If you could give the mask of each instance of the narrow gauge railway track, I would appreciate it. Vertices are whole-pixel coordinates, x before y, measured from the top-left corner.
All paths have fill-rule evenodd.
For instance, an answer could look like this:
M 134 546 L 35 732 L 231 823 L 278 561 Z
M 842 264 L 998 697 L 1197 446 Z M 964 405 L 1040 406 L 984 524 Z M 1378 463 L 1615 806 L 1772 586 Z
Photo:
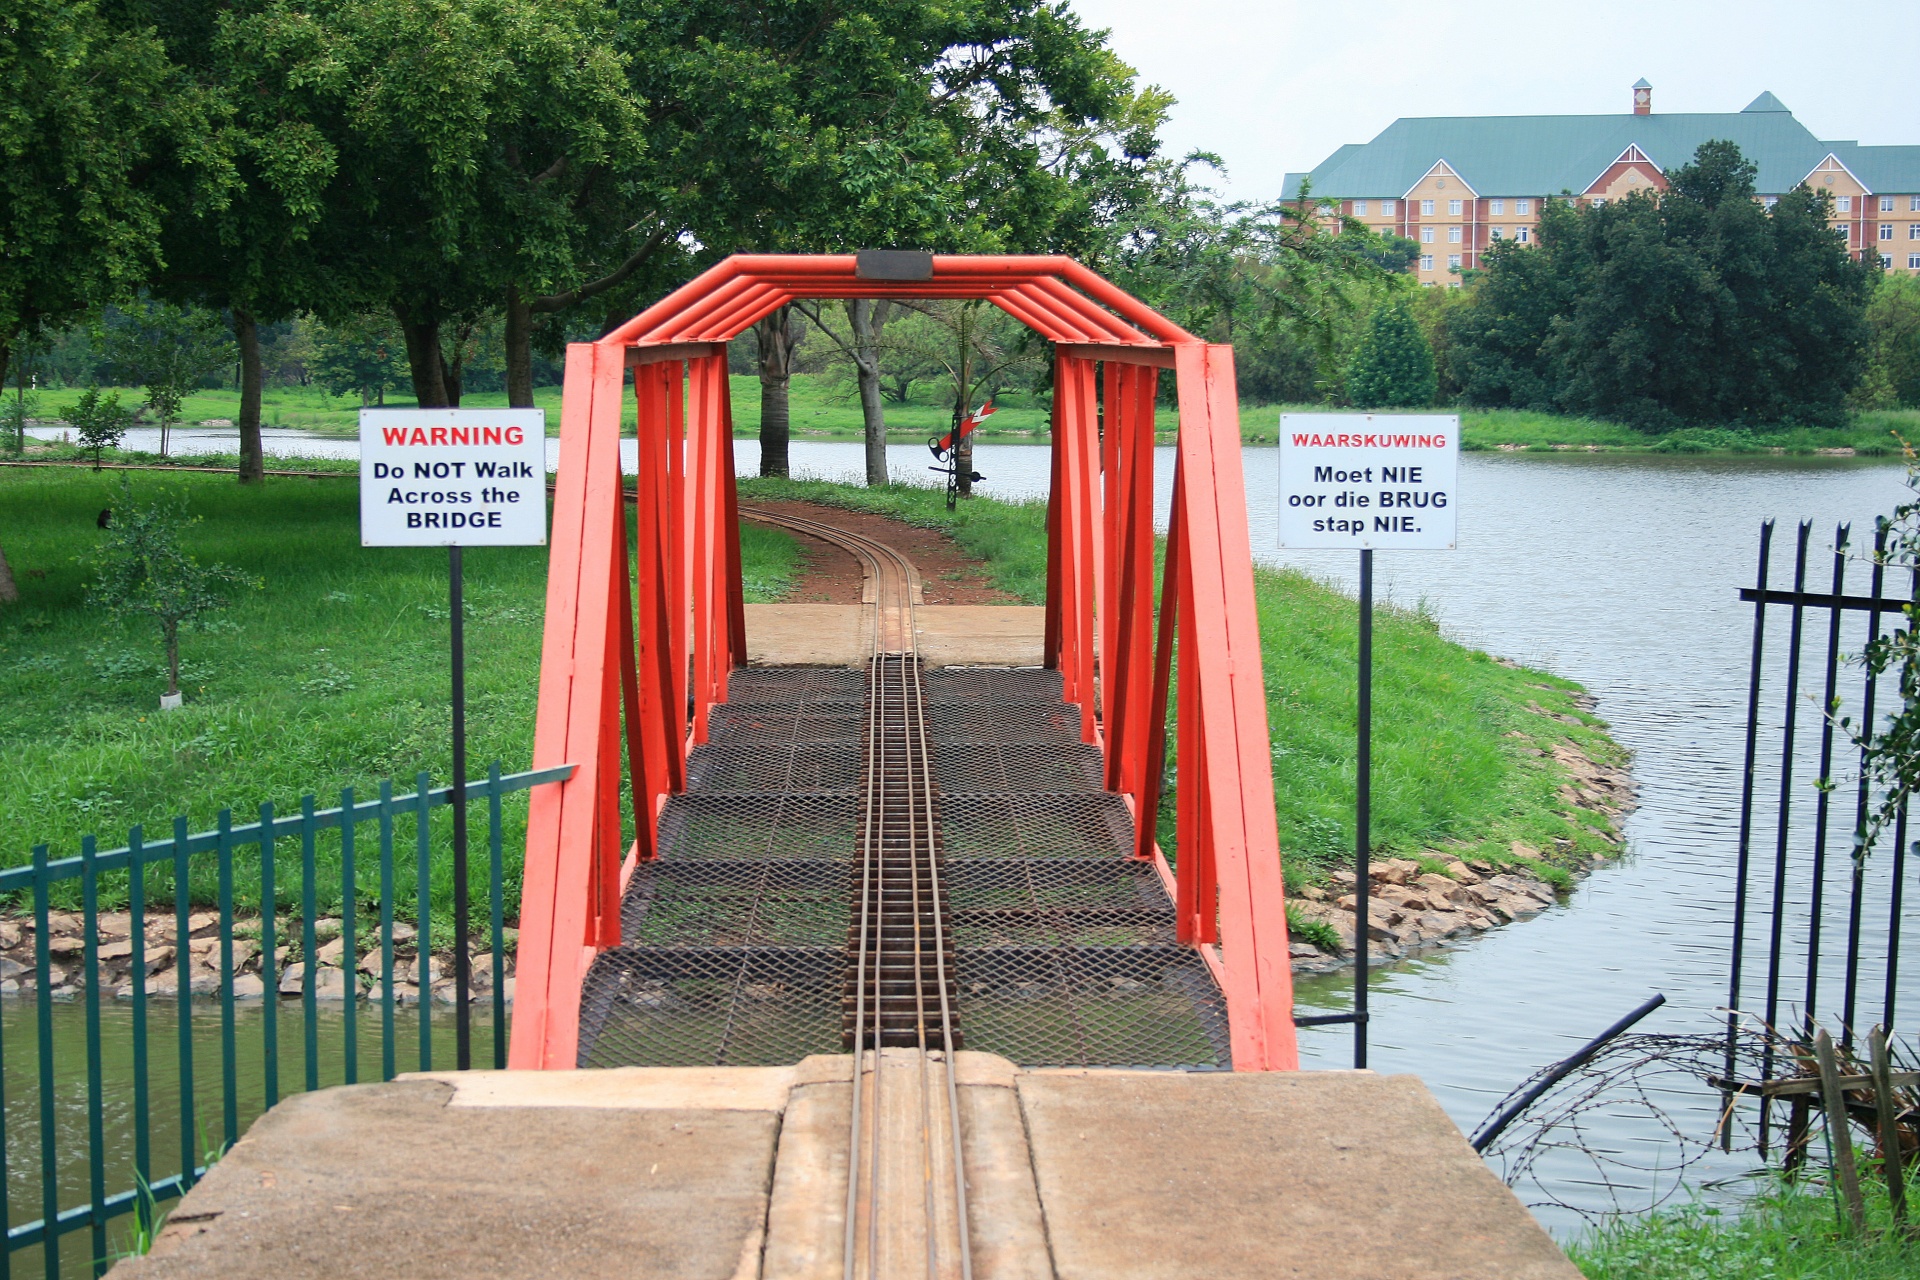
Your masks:
M 908 1274 L 906 1252 L 921 1241 L 926 1276 L 972 1278 L 965 1174 L 955 1057 L 961 1041 L 955 1013 L 954 960 L 942 880 L 938 813 L 914 615 L 921 587 L 911 562 L 889 545 L 818 521 L 743 506 L 741 516 L 791 529 L 847 549 L 861 561 L 873 586 L 874 640 L 869 666 L 861 804 L 843 1028 L 853 1059 L 843 1271 L 846 1280 Z M 899 1185 L 916 1168 L 918 1186 Z M 905 1087 L 907 1098 L 895 1099 L 890 1091 Z M 904 1147 L 918 1157 L 903 1161 Z

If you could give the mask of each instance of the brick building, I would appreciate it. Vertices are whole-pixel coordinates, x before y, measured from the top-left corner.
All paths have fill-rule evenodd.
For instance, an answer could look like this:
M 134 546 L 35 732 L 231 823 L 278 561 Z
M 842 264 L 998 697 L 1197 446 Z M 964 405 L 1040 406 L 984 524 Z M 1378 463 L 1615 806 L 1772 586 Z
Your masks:
M 1817 140 L 1770 91 L 1736 113 L 1654 114 L 1651 87 L 1643 80 L 1634 86 L 1634 111 L 1617 115 L 1400 118 L 1369 143 L 1344 146 L 1308 174 L 1287 174 L 1286 198 L 1297 198 L 1304 179 L 1311 179 L 1311 194 L 1380 232 L 1407 237 L 1420 245 L 1414 272 L 1423 284 L 1458 283 L 1458 271 L 1475 268 L 1488 245 L 1499 239 L 1531 240 L 1544 200 L 1564 197 L 1596 205 L 1638 190 L 1666 188 L 1666 170 L 1689 163 L 1701 142 L 1730 139 L 1758 169 L 1757 188 L 1766 202 L 1803 183 L 1834 196 L 1832 224 L 1856 255 L 1878 253 L 1886 269 L 1920 275 L 1920 146 L 1874 146 Z

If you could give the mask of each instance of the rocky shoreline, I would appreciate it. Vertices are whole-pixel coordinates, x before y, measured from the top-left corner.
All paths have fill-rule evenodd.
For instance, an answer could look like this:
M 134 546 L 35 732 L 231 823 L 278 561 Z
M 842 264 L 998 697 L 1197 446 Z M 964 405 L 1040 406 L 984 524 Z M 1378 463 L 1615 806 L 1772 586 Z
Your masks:
M 351 984 L 345 964 L 345 940 L 338 917 L 315 921 L 315 999 L 341 1003 L 351 988 L 359 998 L 382 999 L 380 931 L 377 926 L 357 927 Z M 85 916 L 79 912 L 48 913 L 49 995 L 58 1000 L 85 995 Z M 97 917 L 97 954 L 103 998 L 131 999 L 134 994 L 132 919 L 128 912 L 101 912 Z M 33 918 L 0 919 L 0 997 L 35 997 L 36 930 Z M 190 996 L 218 996 L 222 983 L 221 940 L 217 913 L 203 910 L 188 916 L 188 989 Z M 172 999 L 180 994 L 179 937 L 174 916 L 149 916 L 145 930 L 146 992 L 150 997 Z M 232 942 L 232 994 L 236 1000 L 261 1000 L 266 990 L 259 917 L 235 919 Z M 274 980 L 282 998 L 300 997 L 305 989 L 306 963 L 297 955 L 303 929 L 291 918 L 276 925 Z M 396 1005 L 420 1004 L 417 934 L 412 924 L 393 922 L 393 990 Z M 427 955 L 427 994 L 433 1003 L 452 1004 L 455 998 L 453 949 L 441 947 Z M 470 943 L 470 1000 L 476 1003 L 492 1001 L 493 966 L 485 938 Z M 513 999 L 515 929 L 505 931 L 502 992 L 509 1003 Z
M 1481 858 L 1463 859 L 1445 849 L 1423 850 L 1424 860 L 1387 858 L 1369 862 L 1369 963 L 1381 963 L 1441 948 L 1540 913 L 1571 894 L 1529 868 L 1544 865 L 1561 867 L 1576 881 L 1612 858 L 1603 852 L 1575 853 L 1572 840 L 1562 840 L 1549 852 L 1515 841 L 1510 845 L 1511 863 L 1498 864 Z M 1566 775 L 1556 794 L 1570 819 L 1580 809 L 1606 820 L 1599 836 L 1617 850 L 1622 842 L 1620 823 L 1636 806 L 1635 784 L 1626 769 L 1599 763 L 1564 738 L 1549 751 L 1529 745 L 1521 749 L 1532 757 L 1550 758 Z M 1357 880 L 1353 870 L 1335 870 L 1324 887 L 1309 885 L 1291 895 L 1289 912 L 1295 921 L 1324 923 L 1339 939 L 1339 950 L 1328 951 L 1296 933 L 1289 944 L 1295 975 L 1330 973 L 1354 964 L 1357 921 Z M 1588 695 L 1576 695 L 1576 703 L 1589 712 L 1594 704 Z M 1535 704 L 1529 708 L 1542 716 L 1553 714 Z

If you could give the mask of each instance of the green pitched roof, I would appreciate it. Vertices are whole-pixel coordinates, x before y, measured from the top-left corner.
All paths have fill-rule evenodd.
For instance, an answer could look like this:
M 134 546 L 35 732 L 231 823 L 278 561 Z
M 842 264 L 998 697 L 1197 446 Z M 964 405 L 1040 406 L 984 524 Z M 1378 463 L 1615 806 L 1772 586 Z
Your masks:
M 1742 112 L 1632 115 L 1400 118 L 1369 143 L 1345 145 L 1307 175 L 1288 174 L 1285 196 L 1297 196 L 1301 176 L 1310 176 L 1314 194 L 1331 198 L 1401 197 L 1442 160 L 1479 195 L 1542 196 L 1583 191 L 1630 146 L 1637 146 L 1664 172 L 1688 163 L 1703 141 L 1729 139 L 1759 168 L 1757 186 L 1763 194 L 1789 191 L 1837 146 L 1851 146 L 1853 153 L 1911 151 L 1915 148 L 1869 148 L 1821 142 L 1768 92 Z M 1904 173 L 1908 161 L 1890 157 L 1863 161 Z M 1876 190 L 1887 189 L 1855 168 L 1856 175 Z M 1898 189 L 1920 191 L 1920 183 L 1902 186 Z
M 1790 114 L 1789 109 L 1774 95 L 1769 91 L 1764 91 L 1742 110 L 1745 113 L 1785 112 Z

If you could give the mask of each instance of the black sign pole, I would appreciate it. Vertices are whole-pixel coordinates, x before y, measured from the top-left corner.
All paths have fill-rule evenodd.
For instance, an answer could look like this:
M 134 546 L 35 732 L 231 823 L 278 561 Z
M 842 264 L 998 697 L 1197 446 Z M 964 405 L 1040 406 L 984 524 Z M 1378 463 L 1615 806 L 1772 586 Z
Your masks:
M 453 878 L 456 1068 L 463 1071 L 471 1068 L 470 993 L 468 855 L 466 792 L 467 764 L 465 712 L 463 578 L 462 549 L 458 544 L 450 546 L 451 678 L 453 778 L 451 792 L 453 815 Z M 430 1000 L 430 993 L 421 993 Z
M 1370 847 L 1373 584 L 1373 550 L 1360 550 L 1356 792 L 1356 882 L 1354 1028 L 1353 1068 L 1367 1068 L 1368 1018 Z

